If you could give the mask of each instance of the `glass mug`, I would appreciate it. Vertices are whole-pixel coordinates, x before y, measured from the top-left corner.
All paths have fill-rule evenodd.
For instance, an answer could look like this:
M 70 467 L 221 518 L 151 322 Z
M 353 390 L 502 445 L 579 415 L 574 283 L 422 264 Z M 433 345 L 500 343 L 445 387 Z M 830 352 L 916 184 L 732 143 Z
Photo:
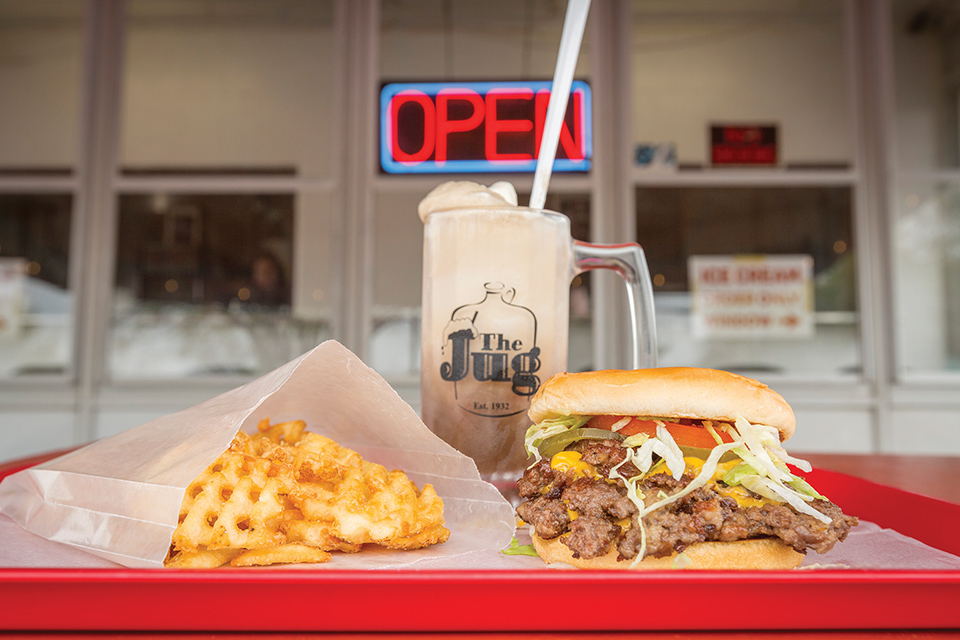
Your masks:
M 510 487 L 528 465 L 523 436 L 531 423 L 527 416 L 530 400 L 543 381 L 567 367 L 570 283 L 577 274 L 600 267 L 618 272 L 626 282 L 633 329 L 633 367 L 656 367 L 656 339 L 652 286 L 643 252 L 638 244 L 598 245 L 572 240 L 569 218 L 556 212 L 505 205 L 464 207 L 429 213 L 424 228 L 422 311 L 421 416 L 431 431 L 475 461 L 481 476 L 488 481 Z

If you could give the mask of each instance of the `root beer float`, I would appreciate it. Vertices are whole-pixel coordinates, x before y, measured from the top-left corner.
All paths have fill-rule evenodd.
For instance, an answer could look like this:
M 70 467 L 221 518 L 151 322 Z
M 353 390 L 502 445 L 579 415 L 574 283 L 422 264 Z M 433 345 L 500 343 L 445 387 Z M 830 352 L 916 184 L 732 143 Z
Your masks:
M 604 246 L 573 241 L 568 218 L 560 213 L 518 206 L 515 188 L 504 181 L 488 187 L 470 182 L 448 182 L 434 189 L 419 205 L 418 212 L 424 225 L 421 349 L 421 416 L 428 427 L 450 444 L 473 459 L 485 480 L 512 486 L 517 474 L 528 465 L 523 437 L 530 423 L 527 413 L 531 398 L 545 379 L 567 367 L 570 284 L 575 275 L 593 267 L 616 269 L 632 289 L 634 323 L 643 339 L 636 344 L 640 366 L 651 366 L 655 357 L 652 294 L 641 248 L 635 244 Z

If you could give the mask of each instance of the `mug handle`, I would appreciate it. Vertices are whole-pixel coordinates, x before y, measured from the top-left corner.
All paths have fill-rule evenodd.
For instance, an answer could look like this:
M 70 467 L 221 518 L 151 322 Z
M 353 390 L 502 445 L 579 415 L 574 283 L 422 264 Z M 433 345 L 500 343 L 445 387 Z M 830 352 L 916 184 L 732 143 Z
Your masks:
M 637 243 L 611 244 L 595 244 L 574 240 L 573 251 L 576 275 L 592 269 L 610 269 L 619 274 L 626 284 L 631 321 L 631 329 L 633 349 L 632 369 L 657 367 L 657 342 L 653 292 L 651 278 L 642 248 Z

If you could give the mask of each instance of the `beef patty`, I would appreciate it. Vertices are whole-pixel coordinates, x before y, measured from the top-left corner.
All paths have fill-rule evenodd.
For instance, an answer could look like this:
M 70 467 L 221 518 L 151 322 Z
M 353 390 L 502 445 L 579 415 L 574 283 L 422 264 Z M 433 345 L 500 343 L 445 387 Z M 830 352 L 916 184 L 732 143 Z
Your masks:
M 594 558 L 604 555 L 615 547 L 620 558 L 629 560 L 636 557 L 641 547 L 641 529 L 638 525 L 638 508 L 628 497 L 623 480 L 609 480 L 610 470 L 625 459 L 625 450 L 616 440 L 584 440 L 572 446 L 581 453 L 581 459 L 596 466 L 600 477 L 577 477 L 571 472 L 553 470 L 549 460 L 542 460 L 528 469 L 518 483 L 521 496 L 527 499 L 516 508 L 518 516 L 532 526 L 539 538 L 550 539 L 566 534 L 561 541 L 579 558 Z M 833 520 L 827 524 L 812 516 L 798 512 L 788 504 L 765 503 L 760 506 L 741 507 L 736 501 L 717 492 L 715 484 L 709 483 L 643 517 L 646 540 L 645 556 L 664 557 L 699 542 L 775 537 L 802 554 L 809 549 L 823 553 L 845 538 L 858 521 L 856 517 L 846 516 L 834 503 L 821 499 L 812 501 L 810 505 Z M 678 481 L 666 473 L 657 473 L 639 481 L 638 488 L 650 503 L 660 497 L 677 493 L 695 478 L 687 472 Z M 624 465 L 618 472 L 627 477 L 640 473 L 631 465 Z

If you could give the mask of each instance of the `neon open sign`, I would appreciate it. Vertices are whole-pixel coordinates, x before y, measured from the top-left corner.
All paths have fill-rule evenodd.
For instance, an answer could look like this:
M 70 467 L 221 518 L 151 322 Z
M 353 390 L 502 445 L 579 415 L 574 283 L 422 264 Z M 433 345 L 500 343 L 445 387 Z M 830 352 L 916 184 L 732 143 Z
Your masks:
M 381 91 L 380 108 L 380 153 L 382 170 L 391 173 L 534 172 L 550 94 L 551 82 L 477 82 L 473 83 L 394 83 L 385 85 Z M 589 171 L 592 157 L 591 95 L 589 86 L 581 81 L 573 81 L 553 171 Z

